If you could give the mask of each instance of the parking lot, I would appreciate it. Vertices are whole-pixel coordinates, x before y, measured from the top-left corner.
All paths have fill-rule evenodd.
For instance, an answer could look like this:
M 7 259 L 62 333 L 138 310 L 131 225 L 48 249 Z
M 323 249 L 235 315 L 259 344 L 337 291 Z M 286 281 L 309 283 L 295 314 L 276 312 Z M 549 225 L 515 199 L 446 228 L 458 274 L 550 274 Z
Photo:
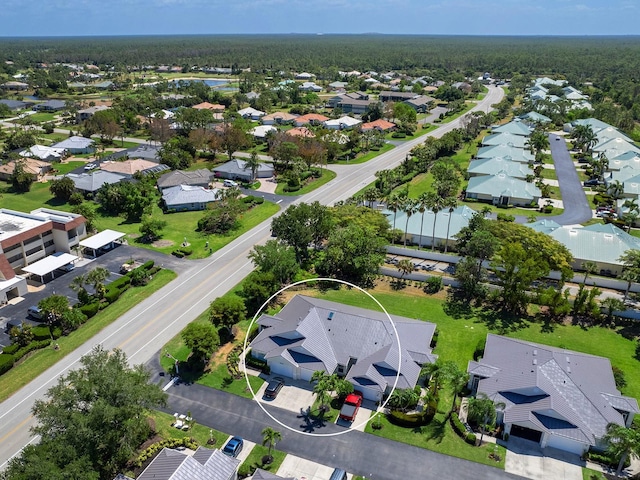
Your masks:
M 156 265 L 165 267 L 179 273 L 190 268 L 191 264 L 188 260 L 182 259 L 152 251 L 147 249 L 118 244 L 116 248 L 95 258 L 88 257 L 78 260 L 74 269 L 68 272 L 57 270 L 55 274 L 56 278 L 42 283 L 29 281 L 29 293 L 23 297 L 16 298 L 10 303 L 0 308 L 0 348 L 10 344 L 10 339 L 7 330 L 7 323 L 25 322 L 32 324 L 38 324 L 35 320 L 28 316 L 27 311 L 29 307 L 37 305 L 39 301 L 54 294 L 67 296 L 71 305 L 77 303 L 77 294 L 69 286 L 72 280 L 79 275 L 86 274 L 91 270 L 97 267 L 105 267 L 111 274 L 105 283 L 109 283 L 122 276 L 119 272 L 123 263 L 133 260 L 144 262 L 151 260 L 155 261 Z

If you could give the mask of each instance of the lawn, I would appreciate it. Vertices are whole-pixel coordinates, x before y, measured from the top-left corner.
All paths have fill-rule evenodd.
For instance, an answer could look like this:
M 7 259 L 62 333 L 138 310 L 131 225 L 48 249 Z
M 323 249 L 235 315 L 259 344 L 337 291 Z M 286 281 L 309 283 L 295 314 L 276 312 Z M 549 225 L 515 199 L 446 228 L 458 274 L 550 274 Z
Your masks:
M 532 215 L 538 217 L 543 217 L 559 215 L 563 212 L 563 209 L 554 207 L 551 213 L 542 213 L 536 208 L 520 208 L 516 207 L 504 208 L 499 208 L 488 203 L 464 200 L 462 203 L 472 209 L 478 211 L 482 211 L 485 207 L 489 208 L 491 212 L 496 214 L 501 213 L 509 215 L 528 217 Z
M 322 176 L 319 178 L 312 181 L 301 188 L 297 191 L 293 192 L 284 192 L 284 186 L 287 184 L 283 182 L 277 185 L 275 193 L 279 195 L 292 196 L 298 196 L 306 194 L 311 192 L 322 186 L 335 178 L 336 178 L 336 173 L 326 168 L 322 170 Z
M 395 148 L 394 144 L 386 143 L 377 151 L 372 150 L 361 156 L 359 156 L 352 160 L 342 160 L 332 163 L 338 164 L 342 164 L 351 165 L 364 163 L 374 158 Z
M 157 434 L 165 440 L 177 438 L 191 437 L 195 438 L 196 442 L 201 445 L 206 446 L 208 441 L 212 436 L 215 440 L 215 448 L 221 448 L 224 444 L 229 436 L 228 434 L 206 427 L 197 423 L 198 419 L 194 418 L 194 423 L 190 431 L 184 431 L 171 426 L 175 419 L 173 415 L 155 410 L 149 412 L 148 416 L 154 420 Z M 178 413 L 187 415 L 189 412 L 178 412 Z
M 56 175 L 63 175 L 73 170 L 82 166 L 86 165 L 86 163 L 81 161 L 69 161 L 62 163 L 57 163 L 53 164 Z
M 400 141 L 400 142 L 412 140 L 425 135 L 436 129 L 440 125 L 428 124 L 420 124 L 413 135 L 408 135 L 404 137 L 400 138 L 393 136 L 393 132 L 387 134 L 383 137 L 387 140 L 396 141 Z M 446 123 L 445 121 L 441 123 Z
M 234 342 L 230 344 L 222 345 L 211 361 L 206 372 L 194 374 L 183 374 L 183 379 L 201 384 L 247 398 L 252 398 L 244 377 L 240 379 L 232 379 L 226 366 L 226 355 L 235 345 L 244 343 L 245 332 L 249 324 L 249 319 L 238 324 L 238 333 Z M 173 372 L 175 358 L 182 362 L 186 361 L 190 352 L 189 348 L 184 343 L 179 333 L 163 347 L 160 361 L 163 368 L 168 372 Z M 264 382 L 261 378 L 253 376 L 248 377 L 254 392 L 258 390 Z M 196 318 L 193 322 L 202 323 L 209 322 L 207 310 Z M 169 353 L 171 357 L 164 355 L 165 351 Z
M 253 469 L 258 468 L 274 473 L 279 469 L 287 454 L 286 453 L 272 448 L 271 453 L 273 460 L 270 464 L 264 465 L 262 463 L 262 458 L 268 454 L 268 448 L 262 445 L 256 444 L 242 465 L 247 465 Z
M 56 350 L 49 348 L 39 350 L 29 355 L 16 366 L 1 376 L 0 389 L 0 401 L 4 401 L 11 395 L 70 353 L 88 341 L 123 314 L 177 277 L 173 271 L 163 270 L 156 274 L 146 287 L 130 287 L 120 298 L 117 302 L 101 311 L 86 323 L 66 337 L 60 337 L 56 342 L 60 347 Z
M 583 480 L 607 480 L 608 476 L 607 478 L 603 473 L 583 467 L 582 470 L 582 476 Z
M 53 121 L 56 115 L 57 114 L 46 112 L 39 112 L 41 113 L 37 113 L 30 115 L 29 115 L 28 119 L 29 118 L 34 122 L 38 123 L 47 122 Z M 21 123 L 23 122 L 18 122 Z
M 541 177 L 545 179 L 557 180 L 557 177 L 555 169 L 543 168 L 541 171 Z

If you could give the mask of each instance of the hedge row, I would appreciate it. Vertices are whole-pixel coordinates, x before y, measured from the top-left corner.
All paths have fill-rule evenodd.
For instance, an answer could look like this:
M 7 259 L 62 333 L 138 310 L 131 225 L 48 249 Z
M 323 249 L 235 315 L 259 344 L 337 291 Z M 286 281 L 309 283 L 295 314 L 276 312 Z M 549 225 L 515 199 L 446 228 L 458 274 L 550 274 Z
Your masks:
M 616 458 L 612 455 L 606 452 L 594 452 L 590 451 L 585 454 L 585 458 L 596 463 L 608 466 L 617 469 L 619 461 L 619 458 Z M 628 456 L 623 467 L 627 468 L 630 464 L 630 460 Z
M 452 426 L 455 432 L 469 444 L 475 446 L 477 438 L 475 434 L 471 432 L 468 432 L 466 428 L 462 422 L 461 422 L 457 413 L 453 412 L 451 415 L 450 420 Z
M 245 355 L 245 362 L 246 366 L 259 370 L 266 375 L 270 375 L 270 368 L 266 361 L 251 356 L 250 351 Z
M 8 371 L 13 367 L 14 363 L 14 357 L 12 354 L 6 353 L 0 353 L 0 375 L 1 375 Z
M 158 442 L 150 446 L 141 453 L 133 464 L 139 469 L 145 461 L 152 458 L 163 448 L 174 448 L 183 446 L 190 449 L 195 450 L 199 447 L 195 439 L 187 437 L 175 438 Z
M 396 410 L 390 410 L 388 417 L 391 422 L 397 425 L 404 427 L 412 427 L 424 425 L 428 423 L 432 418 L 433 416 L 427 415 L 426 411 L 423 413 L 406 413 Z

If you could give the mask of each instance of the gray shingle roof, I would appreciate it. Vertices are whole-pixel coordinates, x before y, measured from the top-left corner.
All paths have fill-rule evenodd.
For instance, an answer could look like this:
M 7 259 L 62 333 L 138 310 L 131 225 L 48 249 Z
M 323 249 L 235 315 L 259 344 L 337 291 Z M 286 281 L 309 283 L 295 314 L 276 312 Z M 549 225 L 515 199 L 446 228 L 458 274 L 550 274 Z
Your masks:
M 497 401 L 505 403 L 504 422 L 528 425 L 537 430 L 569 438 L 592 445 L 603 436 L 609 423 L 624 425 L 624 418 L 620 410 L 637 414 L 638 406 L 636 399 L 622 396 L 616 388 L 609 359 L 490 334 L 486 342 L 484 357 L 478 362 L 469 362 L 468 373 L 483 377 L 481 367 L 487 368 L 488 378 L 480 379 L 478 391 Z
M 178 170 L 167 173 L 158 178 L 157 184 L 160 189 L 181 185 L 200 185 L 205 186 L 213 179 L 213 173 L 207 169 L 198 169 L 200 170 L 188 171 L 184 171 Z
M 162 193 L 162 198 L 168 208 L 178 205 L 191 204 L 196 204 L 209 203 L 217 200 L 218 189 L 206 189 L 200 186 L 179 185 L 174 187 L 165 188 Z
M 294 364 L 305 363 L 305 368 L 333 373 L 337 365 L 348 365 L 350 358 L 356 358 L 357 362 L 348 373 L 347 378 L 356 383 L 366 381 L 377 385 L 383 391 L 393 384 L 398 366 L 398 354 L 395 332 L 384 313 L 336 303 L 321 299 L 297 295 L 285 306 L 277 316 L 262 316 L 257 322 L 262 326 L 268 326 L 250 344 L 255 351 L 264 352 L 267 360 L 280 357 Z M 392 315 L 402 348 L 399 387 L 404 388 L 414 387 L 421 368 L 417 365 L 437 359 L 431 352 L 430 344 L 435 328 L 435 324 Z
M 94 140 L 90 138 L 86 138 L 81 136 L 72 136 L 60 142 L 50 145 L 55 148 L 74 149 L 84 149 L 93 146 Z
M 240 463 L 238 459 L 227 456 L 219 450 L 210 450 L 199 446 L 193 456 L 189 456 L 181 452 L 164 447 L 137 479 L 138 480 L 227 480 L 232 479 Z
M 126 178 L 126 176 L 121 174 L 101 170 L 97 170 L 90 173 L 74 174 L 71 173 L 64 176 L 71 178 L 75 185 L 76 189 L 87 192 L 94 192 L 96 191 L 105 184 L 114 184 L 119 182 Z

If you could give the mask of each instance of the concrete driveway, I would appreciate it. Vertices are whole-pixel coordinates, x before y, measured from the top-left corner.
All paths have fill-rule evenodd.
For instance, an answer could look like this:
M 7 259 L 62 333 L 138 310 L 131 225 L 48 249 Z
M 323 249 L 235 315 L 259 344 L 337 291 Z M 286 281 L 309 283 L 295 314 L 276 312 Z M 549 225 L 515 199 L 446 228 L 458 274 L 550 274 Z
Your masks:
M 296 478 L 300 480 L 325 480 L 329 479 L 334 470 L 334 467 L 324 465 L 292 455 L 287 455 L 278 470 L 277 475 L 284 478 Z M 347 474 L 349 480 L 352 478 L 352 474 Z
M 312 386 L 309 382 L 296 380 L 288 378 L 280 377 L 285 379 L 285 384 L 277 395 L 275 399 L 268 399 L 263 396 L 269 381 L 273 376 L 259 375 L 266 381 L 257 392 L 258 401 L 265 405 L 265 408 L 269 409 L 269 405 L 296 413 L 307 410 L 313 403 L 315 399 L 312 390 Z
M 506 445 L 507 449 L 505 460 L 505 472 L 536 480 L 545 480 L 549 479 L 560 480 L 582 480 L 582 468 L 584 464 L 577 455 L 550 448 L 541 449 L 537 443 L 511 437 Z

